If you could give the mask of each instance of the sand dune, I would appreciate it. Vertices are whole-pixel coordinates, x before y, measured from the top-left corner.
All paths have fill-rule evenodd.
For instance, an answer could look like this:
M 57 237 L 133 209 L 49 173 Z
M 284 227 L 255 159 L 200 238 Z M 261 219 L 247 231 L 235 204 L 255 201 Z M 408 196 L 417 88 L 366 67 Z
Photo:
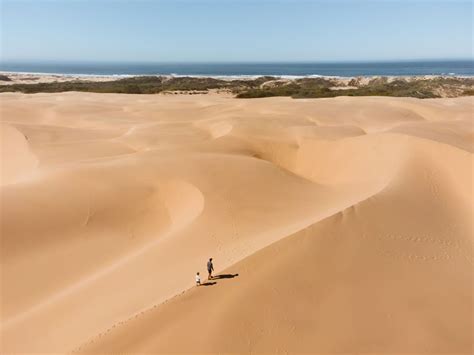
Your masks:
M 0 145 L 1 167 L 1 181 L 2 185 L 5 184 L 13 183 L 20 180 L 33 172 L 38 164 L 38 159 L 31 151 L 28 144 L 28 136 L 21 133 L 19 130 L 12 126 L 2 124 L 0 127 L 1 140 L 2 144 Z
M 218 95 L 184 96 L 93 94 L 66 93 L 62 94 L 2 94 L 0 109 L 2 127 L 1 234 L 1 352 L 219 352 L 313 352 L 470 353 L 472 345 L 472 199 L 473 103 L 471 98 L 424 100 L 400 98 L 349 98 L 298 100 L 283 98 L 240 100 Z M 211 255 L 220 274 L 228 275 L 209 287 L 193 288 L 195 271 L 205 272 L 205 262 Z

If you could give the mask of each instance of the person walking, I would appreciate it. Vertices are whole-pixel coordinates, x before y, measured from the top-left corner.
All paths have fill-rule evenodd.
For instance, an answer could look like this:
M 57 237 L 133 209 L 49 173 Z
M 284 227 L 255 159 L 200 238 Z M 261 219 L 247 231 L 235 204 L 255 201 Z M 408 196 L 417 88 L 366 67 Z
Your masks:
M 200 286 L 201 284 L 200 274 L 198 271 L 195 278 L 196 282 L 196 286 Z
M 208 275 L 208 279 L 212 279 L 213 278 L 212 273 L 214 270 L 212 260 L 214 259 L 210 258 L 207 264 L 207 268 L 209 276 Z

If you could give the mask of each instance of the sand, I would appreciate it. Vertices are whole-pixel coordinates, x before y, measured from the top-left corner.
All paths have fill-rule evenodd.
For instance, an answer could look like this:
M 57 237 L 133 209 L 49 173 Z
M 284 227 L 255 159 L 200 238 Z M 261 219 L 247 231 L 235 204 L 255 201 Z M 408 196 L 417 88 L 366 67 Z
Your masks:
M 472 187 L 474 135 L 472 98 L 422 100 L 406 98 L 348 98 L 305 100 L 282 98 L 243 100 L 221 95 L 132 95 L 73 93 L 28 95 L 8 93 L 0 95 L 1 140 L 1 309 L 0 348 L 1 353 L 61 353 L 75 351 L 87 353 L 295 352 L 318 353 L 471 353 L 473 342 L 472 308 L 473 224 Z M 207 258 L 212 257 L 219 278 L 200 288 L 193 286 L 196 271 L 205 278 Z
M 89 81 L 96 82 L 102 82 L 118 80 L 118 79 L 126 77 L 131 77 L 131 75 L 118 76 L 116 75 L 91 75 L 69 74 L 58 74 L 36 73 L 3 72 L 0 71 L 0 75 L 6 76 L 9 80 L 0 80 L 0 85 L 27 84 L 67 82 Z

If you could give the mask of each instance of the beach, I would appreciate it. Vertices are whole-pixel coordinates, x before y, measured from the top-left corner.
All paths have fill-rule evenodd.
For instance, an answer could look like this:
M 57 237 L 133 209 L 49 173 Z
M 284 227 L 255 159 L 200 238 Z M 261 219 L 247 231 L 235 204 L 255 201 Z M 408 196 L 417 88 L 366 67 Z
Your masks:
M 473 96 L 430 99 L 399 97 L 346 97 L 296 100 L 288 97 L 237 99 L 228 94 L 211 91 L 195 95 L 67 93 L 0 93 L 1 145 L 1 353 L 242 353 L 251 352 L 274 353 L 470 353 L 472 349 L 473 191 Z M 212 256 L 217 278 L 206 282 L 206 261 Z M 195 272 L 200 272 L 207 286 L 194 286 Z

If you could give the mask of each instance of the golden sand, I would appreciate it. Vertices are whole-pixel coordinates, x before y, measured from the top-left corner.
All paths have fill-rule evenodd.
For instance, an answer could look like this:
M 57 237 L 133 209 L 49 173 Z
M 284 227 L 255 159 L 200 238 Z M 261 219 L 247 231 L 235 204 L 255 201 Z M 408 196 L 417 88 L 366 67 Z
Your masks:
M 174 352 L 250 352 L 469 353 L 472 349 L 473 186 L 473 99 L 348 98 L 299 100 L 284 98 L 240 100 L 214 94 L 185 96 L 66 93 L 62 94 L 0 94 L 1 142 L 1 352 L 8 352 Z M 205 276 L 208 257 L 213 257 L 217 274 L 225 275 L 209 286 L 194 288 L 195 272 Z

